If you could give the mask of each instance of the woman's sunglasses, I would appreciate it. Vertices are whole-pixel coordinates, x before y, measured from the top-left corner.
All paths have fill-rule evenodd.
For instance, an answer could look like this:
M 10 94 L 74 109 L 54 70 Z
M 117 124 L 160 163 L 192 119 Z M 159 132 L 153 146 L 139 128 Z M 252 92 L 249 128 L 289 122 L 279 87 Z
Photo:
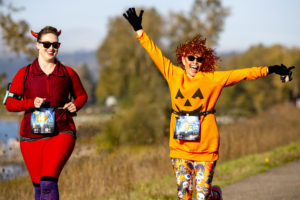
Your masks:
M 48 42 L 37 41 L 39 42 L 37 43 L 43 44 L 43 47 L 48 49 L 48 47 L 49 49 L 52 44 L 53 48 L 58 49 L 59 48 L 61 43 L 57 42 L 52 42 L 54 43 Z
M 194 61 L 196 59 L 197 62 L 199 63 L 203 62 L 204 58 L 203 60 L 203 57 L 202 57 L 188 56 L 188 60 L 190 61 Z

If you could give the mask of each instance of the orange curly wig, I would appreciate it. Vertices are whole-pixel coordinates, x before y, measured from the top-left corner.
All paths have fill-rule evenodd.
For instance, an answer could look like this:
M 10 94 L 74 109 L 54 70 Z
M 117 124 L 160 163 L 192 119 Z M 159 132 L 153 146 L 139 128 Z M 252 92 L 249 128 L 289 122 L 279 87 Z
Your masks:
M 218 66 L 217 62 L 221 59 L 215 55 L 215 51 L 212 49 L 205 46 L 206 41 L 207 40 L 202 38 L 201 34 L 198 34 L 191 40 L 179 45 L 176 50 L 176 55 L 178 64 L 182 66 L 184 69 L 184 66 L 182 62 L 182 57 L 192 55 L 196 55 L 198 54 L 202 56 L 204 60 L 203 61 L 203 66 L 200 71 L 207 72 L 213 72 Z

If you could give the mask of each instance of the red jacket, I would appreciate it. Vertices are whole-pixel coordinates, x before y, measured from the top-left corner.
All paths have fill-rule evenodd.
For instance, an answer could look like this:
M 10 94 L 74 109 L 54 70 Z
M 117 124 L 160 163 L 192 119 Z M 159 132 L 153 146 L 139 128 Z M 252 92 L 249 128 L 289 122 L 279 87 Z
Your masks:
M 20 69 L 14 78 L 11 85 L 10 92 L 17 94 L 20 94 L 24 96 L 24 100 L 19 100 L 9 97 L 7 98 L 6 107 L 8 111 L 15 112 L 25 111 L 25 112 L 20 129 L 20 135 L 29 138 L 35 138 L 46 137 L 43 135 L 32 134 L 30 124 L 30 119 L 31 113 L 34 108 L 34 99 L 37 97 L 46 98 L 47 104 L 51 107 L 62 107 L 69 102 L 68 98 L 71 88 L 75 97 L 74 104 L 76 105 L 77 111 L 83 107 L 87 100 L 87 95 L 77 74 L 72 68 L 65 66 L 69 74 L 69 78 L 59 61 L 56 62 L 56 66 L 52 73 L 47 76 L 41 69 L 38 63 L 38 59 L 35 59 L 31 65 L 25 82 L 25 90 L 23 95 L 23 84 L 25 75 L 26 67 Z M 67 131 L 71 131 L 76 132 L 76 128 L 71 115 L 67 110 L 55 110 L 56 126 L 56 133 Z

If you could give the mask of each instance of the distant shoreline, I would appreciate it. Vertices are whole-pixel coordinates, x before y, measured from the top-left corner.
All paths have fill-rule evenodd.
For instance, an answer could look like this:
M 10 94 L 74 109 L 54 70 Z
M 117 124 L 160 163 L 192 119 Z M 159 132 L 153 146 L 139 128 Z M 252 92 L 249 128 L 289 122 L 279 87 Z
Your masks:
M 0 115 L 0 120 L 3 121 L 14 121 L 19 120 L 20 115 Z

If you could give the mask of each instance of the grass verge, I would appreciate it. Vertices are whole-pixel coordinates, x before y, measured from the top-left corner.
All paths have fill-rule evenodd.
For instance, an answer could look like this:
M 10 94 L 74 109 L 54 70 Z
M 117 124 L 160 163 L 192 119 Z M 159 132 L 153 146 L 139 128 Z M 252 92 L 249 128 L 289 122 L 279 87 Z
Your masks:
M 258 154 L 254 154 L 242 157 L 241 158 L 232 160 L 219 162 L 217 165 L 216 172 L 215 172 L 213 184 L 223 186 L 230 184 L 256 174 L 264 172 L 276 167 L 281 166 L 291 161 L 300 159 L 300 141 L 297 141 L 285 146 L 278 147 L 271 151 L 263 153 Z M 145 182 L 141 182 L 136 185 L 134 191 L 132 191 L 130 196 L 134 199 L 155 200 L 176 200 L 176 184 L 175 179 L 173 175 L 169 175 L 158 179 Z
M 152 178 L 147 177 L 144 181 L 142 178 L 133 177 L 131 170 L 138 170 L 136 169 L 129 169 L 127 176 L 122 176 L 119 172 L 119 180 L 112 179 L 110 180 L 104 180 L 108 185 L 111 181 L 113 187 L 110 192 L 102 192 L 98 182 L 100 176 L 95 174 L 94 166 L 90 166 L 91 160 L 86 162 L 80 162 L 80 164 L 72 163 L 69 167 L 73 169 L 76 168 L 78 171 L 76 177 L 73 171 L 66 170 L 64 174 L 66 177 L 62 178 L 60 185 L 60 192 L 63 199 L 73 199 L 95 200 L 99 199 L 104 200 L 124 199 L 155 200 L 176 200 L 176 182 L 171 170 L 160 173 L 156 172 L 159 175 L 151 174 Z M 276 148 L 271 151 L 263 153 L 244 156 L 240 158 L 232 160 L 218 162 L 213 183 L 222 186 L 238 181 L 252 175 L 267 171 L 271 169 L 285 164 L 294 160 L 300 159 L 300 140 L 287 145 Z M 0 182 L 0 200 L 9 199 L 33 199 L 33 189 L 28 177 L 22 177 L 7 181 Z M 149 157 L 148 152 L 153 150 L 147 148 L 140 148 L 139 154 L 131 152 L 131 156 L 137 157 L 141 156 L 144 158 Z M 94 189 L 98 188 L 98 192 L 94 190 L 86 192 L 81 191 L 81 182 L 87 184 Z M 110 163 L 109 159 L 117 159 L 117 163 L 124 162 L 128 162 L 127 158 L 123 157 L 119 159 L 114 154 L 114 158 L 109 158 L 102 163 L 101 166 L 106 163 Z M 94 171 L 94 173 L 91 173 L 91 177 L 87 177 L 86 167 L 79 167 L 85 164 L 89 165 L 88 171 Z M 140 176 L 147 176 L 147 171 L 154 167 L 149 165 Z M 122 181 L 126 182 L 128 186 L 126 190 L 122 189 Z M 138 181 L 133 181 L 128 185 L 128 176 Z M 161 159 L 155 161 L 158 165 L 159 160 L 163 160 L 170 165 L 170 160 Z M 67 177 L 72 178 L 72 184 L 67 182 Z M 79 179 L 80 172 L 85 175 Z M 108 174 L 115 174 L 119 170 Z M 18 187 L 19 193 L 15 192 Z M 83 177 L 89 180 L 84 181 Z M 146 152 L 148 156 L 144 156 Z M 99 161 L 94 162 L 99 164 Z M 97 176 L 98 178 L 92 176 L 93 175 Z M 152 160 L 154 158 L 148 158 Z
M 227 161 L 221 162 L 217 167 L 214 180 L 214 184 L 217 184 L 221 186 L 227 185 L 245 178 L 255 174 L 261 173 L 295 160 L 300 159 L 300 141 L 297 141 L 285 146 L 278 147 L 271 151 L 263 153 L 258 154 L 254 154 L 242 157 L 238 159 Z

